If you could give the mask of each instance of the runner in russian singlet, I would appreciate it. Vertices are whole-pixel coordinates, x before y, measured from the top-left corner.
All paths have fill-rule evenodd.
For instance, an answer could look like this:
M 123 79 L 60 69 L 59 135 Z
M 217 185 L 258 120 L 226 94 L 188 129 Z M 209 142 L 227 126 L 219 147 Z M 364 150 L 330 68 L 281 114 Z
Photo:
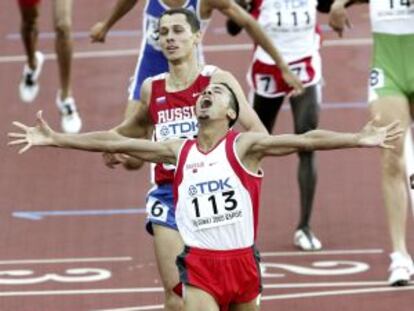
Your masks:
M 142 38 L 139 56 L 134 74 L 129 91 L 129 100 L 139 100 L 141 85 L 145 79 L 168 71 L 168 64 L 167 60 L 163 54 L 159 45 L 158 22 L 161 15 L 166 11 L 170 9 L 162 0 L 147 0 L 143 11 Z M 200 15 L 200 4 L 201 0 L 186 0 L 184 4 L 181 7 L 189 10 L 195 13 L 200 22 L 201 31 L 204 32 L 208 25 L 209 19 L 202 19 Z M 204 61 L 201 44 L 198 47 L 198 56 L 201 64 Z
M 225 310 L 229 304 L 249 302 L 259 295 L 261 291 L 261 285 L 258 253 L 254 250 L 254 245 L 258 220 L 259 199 L 262 174 L 249 172 L 238 159 L 235 152 L 235 142 L 239 134 L 231 130 L 214 149 L 207 153 L 200 151 L 195 140 L 188 140 L 184 143 L 179 156 L 174 185 L 174 192 L 176 201 L 176 219 L 183 239 L 186 246 L 184 252 L 178 257 L 177 262 L 180 272 L 180 278 L 183 283 L 202 289 L 212 295 L 220 306 L 221 310 Z
M 210 82 L 211 77 L 216 71 L 217 67 L 209 65 L 205 65 L 200 74 L 191 86 L 185 90 L 174 92 L 167 92 L 166 87 L 165 73 L 152 78 L 152 84 L 151 97 L 149 105 L 149 114 L 154 127 L 153 141 L 162 141 L 175 138 L 192 138 L 196 136 L 198 132 L 198 127 L 194 109 L 195 104 L 198 96 Z M 152 233 L 151 223 L 163 225 L 177 230 L 174 212 L 172 184 L 174 177 L 174 166 L 159 163 L 152 167 L 152 178 L 155 185 L 148 193 L 147 204 L 148 221 L 147 226 L 148 231 Z
M 274 46 L 277 46 L 292 71 L 298 76 L 305 88 L 304 95 L 289 97 L 294 124 L 295 133 L 300 134 L 316 128 L 318 124 L 319 114 L 319 108 L 321 101 L 321 61 L 319 52 L 320 42 L 320 36 L 317 30 L 316 17 L 317 0 L 257 0 L 252 3 L 251 13 L 258 21 L 272 41 Z M 268 130 L 271 134 L 284 99 L 291 89 L 283 80 L 282 72 L 269 55 L 260 47 L 256 47 L 253 58 L 247 77 L 253 94 L 253 107 Z M 311 230 L 310 225 L 317 177 L 314 153 L 310 152 L 299 153 L 298 180 L 300 196 L 300 215 L 293 240 L 295 245 L 302 250 L 309 251 L 322 249 L 322 244 Z

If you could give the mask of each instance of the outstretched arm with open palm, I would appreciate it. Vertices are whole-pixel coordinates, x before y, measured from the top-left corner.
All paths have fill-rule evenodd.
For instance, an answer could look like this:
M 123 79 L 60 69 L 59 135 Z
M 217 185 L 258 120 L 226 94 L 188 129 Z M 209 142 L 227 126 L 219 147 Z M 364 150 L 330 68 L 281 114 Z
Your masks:
M 36 126 L 32 127 L 27 126 L 15 120 L 12 124 L 22 130 L 22 132 L 12 132 L 8 134 L 9 137 L 14 139 L 7 144 L 11 145 L 24 145 L 19 151 L 19 155 L 29 150 L 33 146 L 54 146 L 53 135 L 54 132 L 44 120 L 42 117 L 42 111 L 38 111 L 36 118 Z
M 175 164 L 178 151 L 184 141 L 180 140 L 173 140 L 162 142 L 153 142 L 146 139 L 139 139 L 127 138 L 121 135 L 117 135 L 110 131 L 94 132 L 79 134 L 66 134 L 53 131 L 42 116 L 42 111 L 37 112 L 36 125 L 31 127 L 16 121 L 12 123 L 22 131 L 18 132 L 12 132 L 7 135 L 12 139 L 8 144 L 11 145 L 24 145 L 19 151 L 20 155 L 34 146 L 51 146 L 69 149 L 78 149 L 87 151 L 132 153 L 145 161 L 152 162 L 158 162 Z
M 401 137 L 403 133 L 399 120 L 382 127 L 375 126 L 376 118 L 368 122 L 358 133 L 343 133 L 320 129 L 314 130 L 298 135 L 293 134 L 275 135 L 261 135 L 253 133 L 247 133 L 243 135 L 246 142 L 246 153 L 256 154 L 259 159 L 265 156 L 279 156 L 302 151 L 325 150 L 366 147 L 379 147 L 385 149 L 390 149 L 394 148 L 393 142 Z

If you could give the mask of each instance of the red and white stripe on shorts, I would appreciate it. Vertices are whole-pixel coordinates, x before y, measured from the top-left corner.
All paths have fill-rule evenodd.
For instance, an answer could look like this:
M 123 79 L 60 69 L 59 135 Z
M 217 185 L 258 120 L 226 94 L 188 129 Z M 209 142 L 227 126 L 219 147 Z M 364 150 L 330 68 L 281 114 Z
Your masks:
M 247 79 L 252 91 L 261 96 L 270 98 L 283 96 L 289 93 L 292 89 L 283 79 L 282 73 L 278 66 L 274 64 L 267 64 L 257 59 L 254 59 L 247 75 Z M 292 72 L 297 75 L 305 87 L 319 83 L 321 79 L 321 61 L 319 53 L 315 53 L 315 55 L 303 58 L 292 62 L 288 64 Z

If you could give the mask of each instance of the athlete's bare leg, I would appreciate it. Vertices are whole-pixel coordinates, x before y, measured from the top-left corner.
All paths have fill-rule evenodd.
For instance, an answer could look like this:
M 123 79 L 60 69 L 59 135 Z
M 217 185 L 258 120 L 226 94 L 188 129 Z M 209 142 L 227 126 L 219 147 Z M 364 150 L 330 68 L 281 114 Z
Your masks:
M 38 27 L 37 23 L 39 12 L 38 14 L 39 4 L 28 7 L 19 6 L 21 15 L 21 34 L 27 58 L 27 62 L 30 69 L 34 70 L 36 67 L 36 62 L 35 53 L 37 48 L 38 36 Z
M 53 8 L 54 14 L 53 18 L 56 35 L 55 46 L 57 57 L 61 87 L 61 92 L 60 94 L 61 100 L 71 96 L 71 69 L 73 44 L 71 35 L 72 19 L 72 0 L 53 0 Z
M 206 292 L 196 287 L 185 285 L 184 308 L 185 311 L 219 311 L 219 306 L 213 296 Z
M 173 290 L 179 282 L 179 276 L 178 269 L 176 265 L 176 258 L 184 250 L 184 244 L 178 231 L 172 229 L 164 226 L 154 224 L 153 223 L 155 256 L 156 256 L 157 264 L 160 276 L 163 284 L 165 295 L 165 311 L 183 311 L 183 301 Z M 199 309 L 191 309 L 195 311 Z
M 316 187 L 317 177 L 314 152 L 299 152 L 299 164 L 297 174 L 300 193 L 300 199 L 301 209 L 300 220 L 298 225 L 298 229 L 306 230 L 310 228 L 310 220 L 312 213 L 314 197 Z M 319 110 L 321 98 L 320 84 L 306 87 L 303 94 L 299 96 L 293 97 L 290 100 L 294 120 L 295 134 L 302 134 L 306 132 L 317 128 L 319 120 Z
M 382 149 L 382 182 L 384 201 L 393 251 L 402 253 L 404 255 L 408 255 L 406 243 L 406 228 L 408 201 L 405 167 L 403 154 L 404 136 L 394 143 L 395 149 Z M 402 128 L 406 130 L 409 126 L 411 121 L 409 104 L 407 98 L 397 96 L 383 97 L 372 102 L 370 108 L 373 116 L 380 115 L 379 124 L 388 124 L 393 121 L 400 120 Z
M 299 162 L 297 174 L 300 193 L 300 217 L 294 239 L 294 244 L 304 250 L 317 250 L 322 247 L 321 243 L 310 230 L 310 220 L 312 213 L 314 197 L 317 179 L 317 175 L 315 163 L 315 157 L 313 152 L 303 152 L 299 154 Z M 290 102 L 292 110 L 296 134 L 300 134 L 316 128 L 318 124 L 319 106 L 321 100 L 320 85 L 306 87 L 302 95 L 290 98 Z M 278 114 L 283 103 L 284 97 L 268 98 L 255 94 L 253 105 L 254 109 L 269 132 L 271 133 Z
M 230 311 L 257 311 L 260 309 L 258 304 L 257 302 L 257 298 L 256 298 L 251 301 L 246 303 L 237 304 L 230 306 Z

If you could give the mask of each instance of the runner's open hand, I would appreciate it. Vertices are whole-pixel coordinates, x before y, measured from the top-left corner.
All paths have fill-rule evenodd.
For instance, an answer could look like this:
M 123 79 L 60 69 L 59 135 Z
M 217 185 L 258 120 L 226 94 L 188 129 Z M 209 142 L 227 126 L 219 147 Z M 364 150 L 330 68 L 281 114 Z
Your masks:
M 8 145 L 23 145 L 23 146 L 18 153 L 21 154 L 27 151 L 33 146 L 42 146 L 53 145 L 53 139 L 52 137 L 54 132 L 42 117 L 42 111 L 38 111 L 36 118 L 36 126 L 32 127 L 26 126 L 25 124 L 15 121 L 12 123 L 22 131 L 20 132 L 12 132 L 8 133 L 8 137 L 13 139 L 9 141 Z
M 302 83 L 298 77 L 290 70 L 282 70 L 282 76 L 285 83 L 289 85 L 292 89 L 289 93 L 288 96 L 297 96 L 303 94 L 304 90 L 303 84 Z
M 366 124 L 359 134 L 359 145 L 366 147 L 381 147 L 387 149 L 392 149 L 396 147 L 389 143 L 401 137 L 404 132 L 400 125 L 400 121 L 395 121 L 385 126 L 381 127 L 375 126 L 374 124 L 379 118 L 375 118 Z

